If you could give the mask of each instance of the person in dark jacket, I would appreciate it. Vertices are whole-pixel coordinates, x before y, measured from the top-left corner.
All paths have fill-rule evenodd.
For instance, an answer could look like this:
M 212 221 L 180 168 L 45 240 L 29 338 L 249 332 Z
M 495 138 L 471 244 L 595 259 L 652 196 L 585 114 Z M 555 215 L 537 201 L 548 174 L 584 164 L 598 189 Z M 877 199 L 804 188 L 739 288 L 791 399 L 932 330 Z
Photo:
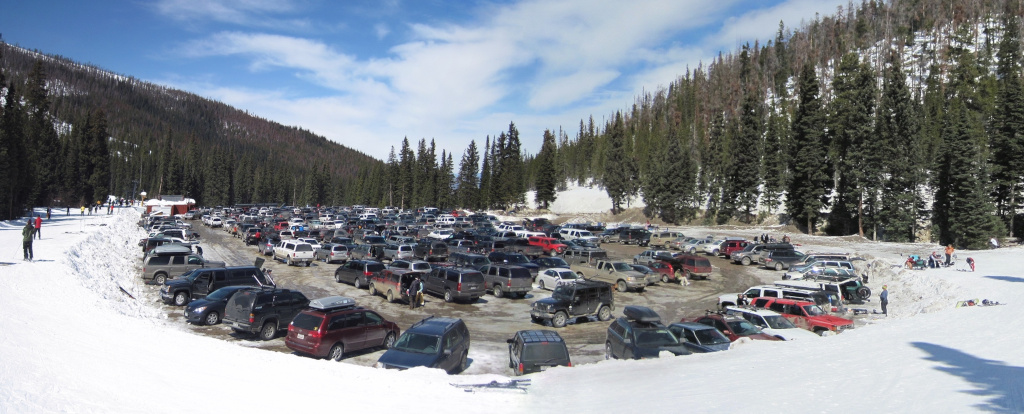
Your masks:
M 888 293 L 887 285 L 883 285 L 882 291 L 879 295 L 880 302 L 882 313 L 887 316 Z
M 23 235 L 23 246 L 24 260 L 29 261 L 33 260 L 33 249 L 32 251 L 33 236 L 35 232 L 35 229 L 32 224 L 32 220 L 30 218 L 26 223 L 26 224 L 22 231 Z

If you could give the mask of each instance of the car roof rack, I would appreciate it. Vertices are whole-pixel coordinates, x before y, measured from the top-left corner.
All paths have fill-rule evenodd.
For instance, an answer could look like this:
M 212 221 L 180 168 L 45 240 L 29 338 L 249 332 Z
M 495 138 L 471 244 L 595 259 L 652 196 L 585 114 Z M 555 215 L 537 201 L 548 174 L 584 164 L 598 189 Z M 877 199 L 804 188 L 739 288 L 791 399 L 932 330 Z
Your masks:
M 623 308 L 623 314 L 627 319 L 645 323 L 660 323 L 661 321 L 660 315 L 651 309 L 643 306 L 627 306 Z
M 330 296 L 311 300 L 309 303 L 308 307 L 320 310 L 335 310 L 347 308 L 352 308 L 356 306 L 354 299 L 348 297 L 334 296 Z

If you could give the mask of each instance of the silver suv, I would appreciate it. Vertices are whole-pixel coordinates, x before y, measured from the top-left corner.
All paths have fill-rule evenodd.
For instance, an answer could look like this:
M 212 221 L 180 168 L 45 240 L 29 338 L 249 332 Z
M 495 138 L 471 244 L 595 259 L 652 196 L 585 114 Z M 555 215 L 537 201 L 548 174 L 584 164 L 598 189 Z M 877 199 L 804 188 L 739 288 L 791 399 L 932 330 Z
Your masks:
M 169 244 L 156 247 L 150 251 L 144 259 L 142 275 L 144 282 L 161 285 L 167 280 L 177 277 L 190 270 L 200 268 L 225 268 L 225 262 L 208 261 L 199 254 L 193 254 L 191 249 L 186 246 L 174 244 Z

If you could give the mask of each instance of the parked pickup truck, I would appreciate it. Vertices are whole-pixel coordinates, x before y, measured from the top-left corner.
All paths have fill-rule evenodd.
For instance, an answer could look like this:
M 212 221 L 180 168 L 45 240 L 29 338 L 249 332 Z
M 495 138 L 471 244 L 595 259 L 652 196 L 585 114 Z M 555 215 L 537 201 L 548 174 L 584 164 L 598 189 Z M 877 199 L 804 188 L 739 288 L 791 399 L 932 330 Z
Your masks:
M 531 259 L 539 257 L 545 253 L 542 247 L 531 244 L 528 239 L 522 238 L 516 238 L 512 239 L 509 239 L 505 242 L 506 246 L 506 251 L 519 253 L 529 257 Z M 536 237 L 535 235 L 530 237 Z
M 532 236 L 527 239 L 529 244 L 540 247 L 544 253 L 553 256 L 563 253 L 569 246 L 559 242 L 559 240 L 551 237 Z
M 782 298 L 764 297 L 755 299 L 750 303 L 756 307 L 769 309 L 779 313 L 791 321 L 798 327 L 806 329 L 823 336 L 842 332 L 855 327 L 852 320 L 830 315 L 813 302 Z
M 284 262 L 289 265 L 293 265 L 303 264 L 308 267 L 310 266 L 314 258 L 314 248 L 308 243 L 301 242 L 294 240 L 283 240 L 273 249 L 273 257 Z
M 575 262 L 570 265 L 570 269 L 586 280 L 594 280 L 601 281 L 615 285 L 618 292 L 625 292 L 631 290 L 638 292 L 642 292 L 647 285 L 646 277 L 641 273 L 635 270 L 627 263 L 623 261 L 615 261 L 595 260 L 597 261 L 579 262 Z

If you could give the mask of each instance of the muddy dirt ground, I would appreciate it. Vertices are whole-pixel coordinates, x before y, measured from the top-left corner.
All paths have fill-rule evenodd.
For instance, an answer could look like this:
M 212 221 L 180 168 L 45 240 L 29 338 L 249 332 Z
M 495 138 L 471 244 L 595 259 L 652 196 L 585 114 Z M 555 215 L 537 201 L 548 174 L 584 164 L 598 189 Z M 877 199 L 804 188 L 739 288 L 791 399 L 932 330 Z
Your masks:
M 310 298 L 338 295 L 354 298 L 359 305 L 375 310 L 404 329 L 428 315 L 463 318 L 471 331 L 472 342 L 468 374 L 494 373 L 509 374 L 506 340 L 517 330 L 542 328 L 555 329 L 530 322 L 529 311 L 531 302 L 550 295 L 550 291 L 535 289 L 523 299 L 497 298 L 487 295 L 475 303 L 445 303 L 441 298 L 426 295 L 426 306 L 413 310 L 401 303 L 387 303 L 382 296 L 371 296 L 366 289 L 356 289 L 351 285 L 335 282 L 332 275 L 339 264 L 314 263 L 309 267 L 293 267 L 268 259 L 264 267 L 272 270 L 279 287 L 299 290 Z M 710 280 L 695 280 L 688 286 L 661 283 L 649 287 L 643 292 L 615 293 L 615 317 L 621 316 L 622 307 L 629 305 L 641 305 L 657 311 L 669 324 L 685 316 L 696 316 L 716 307 L 718 294 L 740 292 L 750 286 L 775 279 L 780 275 L 773 271 L 735 265 L 722 258 L 711 258 L 715 271 Z M 568 344 L 574 364 L 584 364 L 604 359 L 604 343 L 608 323 L 592 318 L 587 320 L 571 321 L 567 327 L 557 330 Z M 225 325 L 197 326 L 188 324 L 184 321 L 182 308 L 163 304 L 160 300 L 157 286 L 148 286 L 146 299 L 165 312 L 169 320 L 178 322 L 194 333 L 237 342 L 241 345 L 288 353 L 294 353 L 284 345 L 283 335 L 264 343 L 251 336 L 234 333 Z M 245 246 L 243 242 L 222 230 L 204 227 L 199 221 L 193 221 L 194 230 L 200 233 L 205 256 L 209 259 L 225 261 L 229 265 L 252 264 L 260 255 L 254 246 Z M 610 257 L 629 260 L 644 248 L 611 243 L 603 245 Z M 344 362 L 372 366 L 382 353 L 380 348 L 350 355 Z

